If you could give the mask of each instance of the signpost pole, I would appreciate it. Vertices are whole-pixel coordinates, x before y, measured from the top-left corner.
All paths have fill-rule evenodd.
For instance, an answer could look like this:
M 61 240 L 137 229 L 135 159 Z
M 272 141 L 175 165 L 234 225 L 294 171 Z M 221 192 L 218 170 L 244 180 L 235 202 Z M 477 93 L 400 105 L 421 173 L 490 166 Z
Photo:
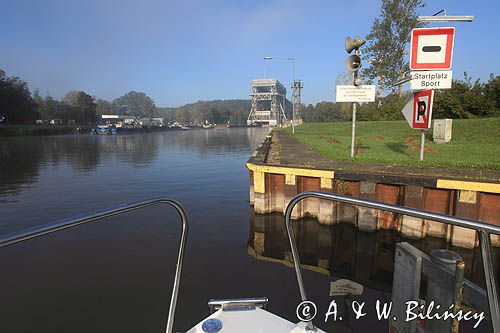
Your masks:
M 361 85 L 361 80 L 358 79 L 358 71 L 361 66 L 361 61 L 359 47 L 365 44 L 365 41 L 358 36 L 353 39 L 348 36 L 345 40 L 345 48 L 347 53 L 350 54 L 354 50 L 355 54 L 348 57 L 346 61 L 346 66 L 349 73 L 352 73 L 352 80 L 353 86 L 343 86 L 337 85 L 337 90 L 336 102 L 353 102 L 352 119 L 352 125 L 351 152 L 350 157 L 354 159 L 355 151 L 355 133 L 356 111 L 356 102 L 375 102 L 375 86 L 371 85 L 365 86 Z
M 354 156 L 355 150 L 355 131 L 356 113 L 356 102 L 353 102 L 352 121 L 352 129 L 351 148 L 351 158 L 355 157 Z
M 423 130 L 421 130 L 421 137 L 420 154 L 420 161 L 423 161 L 424 157 L 424 152 L 425 136 L 425 131 Z
M 355 132 L 356 112 L 356 102 L 353 102 L 352 121 L 352 129 L 351 148 L 351 158 L 353 158 L 355 154 Z M 353 72 L 353 85 L 356 86 L 356 81 L 358 72 L 357 70 Z M 358 52 L 356 49 L 356 54 L 358 54 Z
M 294 58 L 291 58 L 292 66 L 292 91 L 293 95 L 292 114 L 292 134 L 296 133 L 295 132 L 295 111 L 296 113 L 295 107 L 296 109 L 297 95 L 296 97 L 297 92 L 295 84 L 295 63 Z

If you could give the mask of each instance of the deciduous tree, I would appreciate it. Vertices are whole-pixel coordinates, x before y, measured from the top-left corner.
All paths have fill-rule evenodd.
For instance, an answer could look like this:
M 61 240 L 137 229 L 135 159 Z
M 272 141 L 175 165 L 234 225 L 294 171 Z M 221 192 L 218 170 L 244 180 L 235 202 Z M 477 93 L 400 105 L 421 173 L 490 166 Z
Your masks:
M 0 115 L 6 118 L 6 123 L 20 124 L 25 123 L 34 123 L 38 116 L 35 103 L 31 95 L 26 82 L 17 77 L 7 77 L 5 72 L 0 69 Z
M 402 97 L 403 93 L 402 86 L 396 87 L 391 87 L 391 83 L 402 77 L 409 69 L 407 48 L 411 38 L 411 32 L 413 28 L 420 27 L 422 24 L 417 21 L 417 10 L 425 5 L 423 0 L 382 0 L 380 15 L 373 22 L 370 33 L 366 37 L 367 43 L 363 50 L 363 56 L 368 65 L 362 72 L 362 74 L 372 80 L 376 80 L 382 90 L 390 90 L 394 91 L 399 90 L 399 96 Z
M 71 114 L 71 118 L 82 124 L 93 123 L 95 122 L 96 114 L 96 109 L 97 105 L 95 102 L 93 97 L 83 91 L 71 91 L 64 96 L 64 102 L 70 107 L 69 111 Z
M 146 117 L 151 118 L 155 116 L 156 112 L 156 107 L 154 101 L 148 96 L 142 92 L 130 91 L 130 92 L 118 98 L 113 101 L 113 108 L 120 114 L 122 114 L 139 117 Z

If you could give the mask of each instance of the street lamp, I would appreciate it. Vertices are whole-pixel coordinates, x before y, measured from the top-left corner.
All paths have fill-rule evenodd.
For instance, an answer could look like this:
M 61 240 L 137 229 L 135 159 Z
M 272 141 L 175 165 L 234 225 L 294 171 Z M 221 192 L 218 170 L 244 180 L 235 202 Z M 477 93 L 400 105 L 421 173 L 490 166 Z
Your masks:
M 422 22 L 471 22 L 475 19 L 473 15 L 463 15 L 455 16 L 447 15 L 447 13 L 446 9 L 443 9 L 430 16 L 419 16 L 417 17 L 417 21 Z M 444 13 L 445 14 L 441 16 L 437 16 L 442 13 Z
M 427 22 L 431 24 L 433 22 L 473 22 L 474 20 L 474 16 L 472 15 L 460 15 L 456 16 L 448 15 L 446 9 L 443 9 L 430 16 L 418 16 L 417 19 L 418 22 Z M 444 15 L 440 16 L 438 15 L 442 13 L 444 13 Z
M 292 94 L 296 95 L 295 94 L 295 67 L 295 58 L 289 57 L 276 57 L 266 56 L 265 55 L 264 60 L 286 60 L 291 61 L 292 67 Z M 294 134 L 295 113 L 295 103 L 292 103 L 292 134 Z M 285 103 L 286 105 L 286 101 L 285 99 Z

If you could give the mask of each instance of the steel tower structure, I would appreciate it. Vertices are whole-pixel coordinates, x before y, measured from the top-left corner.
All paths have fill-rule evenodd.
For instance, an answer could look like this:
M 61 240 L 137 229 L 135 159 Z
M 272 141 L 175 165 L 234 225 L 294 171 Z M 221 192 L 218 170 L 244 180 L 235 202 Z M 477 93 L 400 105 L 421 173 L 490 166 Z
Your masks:
M 292 88 L 292 100 L 294 116 L 294 125 L 301 124 L 302 124 L 302 120 L 300 115 L 301 95 L 301 90 L 303 87 L 302 81 L 300 80 L 294 80 Z
M 247 125 L 278 126 L 282 126 L 286 121 L 285 109 L 286 107 L 286 89 L 277 79 L 256 79 L 251 82 L 252 87 L 251 100 L 251 109 L 247 121 Z

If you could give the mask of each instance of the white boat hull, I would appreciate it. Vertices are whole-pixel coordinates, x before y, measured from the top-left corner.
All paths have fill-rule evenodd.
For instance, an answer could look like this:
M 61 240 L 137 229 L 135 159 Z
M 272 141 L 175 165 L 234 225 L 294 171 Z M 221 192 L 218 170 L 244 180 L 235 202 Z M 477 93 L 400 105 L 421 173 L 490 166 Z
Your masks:
M 205 320 L 213 318 L 220 320 L 222 327 L 218 332 L 257 333 L 302 333 L 307 332 L 305 329 L 305 323 L 301 322 L 295 324 L 283 318 L 257 307 L 253 309 L 235 310 L 225 310 L 221 309 L 217 311 L 194 327 L 187 331 L 187 333 L 205 333 L 202 327 Z M 316 333 L 326 333 L 318 328 L 317 328 Z

